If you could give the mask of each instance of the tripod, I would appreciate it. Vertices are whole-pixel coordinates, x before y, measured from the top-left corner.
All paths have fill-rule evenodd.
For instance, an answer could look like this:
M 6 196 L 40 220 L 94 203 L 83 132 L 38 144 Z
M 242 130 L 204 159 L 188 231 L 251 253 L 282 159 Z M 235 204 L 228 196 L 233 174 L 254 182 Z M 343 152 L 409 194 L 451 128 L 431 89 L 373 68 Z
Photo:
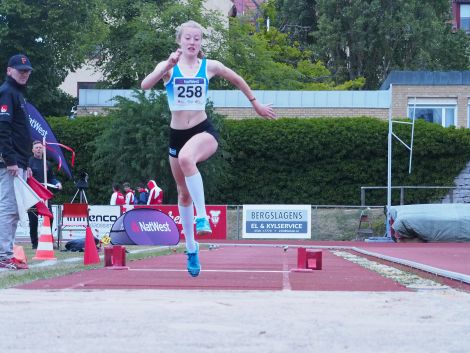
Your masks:
M 80 202 L 81 203 L 83 203 L 83 199 L 87 205 L 88 203 L 87 198 L 85 193 L 85 189 L 80 187 L 78 187 L 76 192 L 71 202 L 72 204 L 77 196 L 78 194 Z

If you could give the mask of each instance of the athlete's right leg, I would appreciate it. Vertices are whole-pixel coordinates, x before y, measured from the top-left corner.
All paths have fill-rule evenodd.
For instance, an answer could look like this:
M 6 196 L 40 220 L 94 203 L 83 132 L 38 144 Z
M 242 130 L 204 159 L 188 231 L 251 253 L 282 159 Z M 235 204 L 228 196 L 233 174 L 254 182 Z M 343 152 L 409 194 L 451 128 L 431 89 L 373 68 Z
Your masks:
M 182 226 L 186 242 L 187 258 L 187 270 L 192 277 L 195 277 L 199 275 L 201 268 L 199 260 L 199 247 L 194 238 L 194 208 L 193 203 L 186 185 L 184 175 L 179 165 L 177 158 L 169 157 L 170 161 L 170 164 L 173 176 L 177 185 L 178 197 L 178 207 Z
M 177 185 L 178 199 L 178 205 L 180 216 L 181 222 L 185 236 L 186 242 L 186 247 L 188 252 L 193 252 L 196 250 L 196 246 L 194 238 L 194 209 L 192 200 L 189 192 L 187 188 L 184 175 L 181 169 L 178 160 L 179 159 L 169 156 L 170 165 L 174 179 Z

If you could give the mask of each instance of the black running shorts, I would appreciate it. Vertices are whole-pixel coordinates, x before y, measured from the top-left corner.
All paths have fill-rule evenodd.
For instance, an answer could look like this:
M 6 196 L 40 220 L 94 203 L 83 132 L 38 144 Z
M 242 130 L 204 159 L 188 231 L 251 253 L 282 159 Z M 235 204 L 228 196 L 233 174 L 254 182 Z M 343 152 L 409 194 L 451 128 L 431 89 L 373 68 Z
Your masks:
M 218 142 L 219 138 L 219 134 L 215 128 L 209 120 L 208 118 L 197 125 L 191 128 L 183 130 L 175 129 L 170 127 L 169 146 L 169 154 L 171 157 L 178 158 L 179 152 L 188 140 L 195 135 L 204 132 L 211 134 Z

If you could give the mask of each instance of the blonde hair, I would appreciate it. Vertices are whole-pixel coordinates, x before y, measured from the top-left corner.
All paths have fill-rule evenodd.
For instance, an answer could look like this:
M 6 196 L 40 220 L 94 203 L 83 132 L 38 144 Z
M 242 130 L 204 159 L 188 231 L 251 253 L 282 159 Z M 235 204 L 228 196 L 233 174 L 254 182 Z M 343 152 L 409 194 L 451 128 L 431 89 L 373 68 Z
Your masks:
M 198 23 L 196 21 L 190 20 L 182 24 L 176 28 L 176 43 L 179 44 L 180 44 L 181 39 L 183 31 L 186 28 L 195 28 L 200 30 L 201 32 L 201 36 L 203 36 L 204 27 L 203 27 Z

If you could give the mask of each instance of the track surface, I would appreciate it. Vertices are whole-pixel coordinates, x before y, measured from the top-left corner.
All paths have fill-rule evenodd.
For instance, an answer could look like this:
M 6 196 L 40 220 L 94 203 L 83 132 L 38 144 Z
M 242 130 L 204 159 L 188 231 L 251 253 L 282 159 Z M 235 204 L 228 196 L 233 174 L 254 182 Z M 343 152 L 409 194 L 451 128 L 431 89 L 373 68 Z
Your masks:
M 373 271 L 367 269 L 333 254 L 333 249 L 360 249 L 374 253 L 412 261 L 445 270 L 470 275 L 470 244 L 443 243 L 437 244 L 401 244 L 389 243 L 385 244 L 354 242 L 300 242 L 290 243 L 286 252 L 283 248 L 284 243 L 252 242 L 240 242 L 235 244 L 220 242 L 218 248 L 210 250 L 201 246 L 200 258 L 203 269 L 199 277 L 191 279 L 185 268 L 185 254 L 176 254 L 143 260 L 128 262 L 129 270 L 115 270 L 104 268 L 77 273 L 48 280 L 40 280 L 18 287 L 24 289 L 192 289 L 215 290 L 279 290 L 322 291 L 409 291 L 406 287 Z M 296 246 L 320 247 L 323 253 L 323 269 L 306 273 L 293 271 L 297 266 L 297 253 Z

